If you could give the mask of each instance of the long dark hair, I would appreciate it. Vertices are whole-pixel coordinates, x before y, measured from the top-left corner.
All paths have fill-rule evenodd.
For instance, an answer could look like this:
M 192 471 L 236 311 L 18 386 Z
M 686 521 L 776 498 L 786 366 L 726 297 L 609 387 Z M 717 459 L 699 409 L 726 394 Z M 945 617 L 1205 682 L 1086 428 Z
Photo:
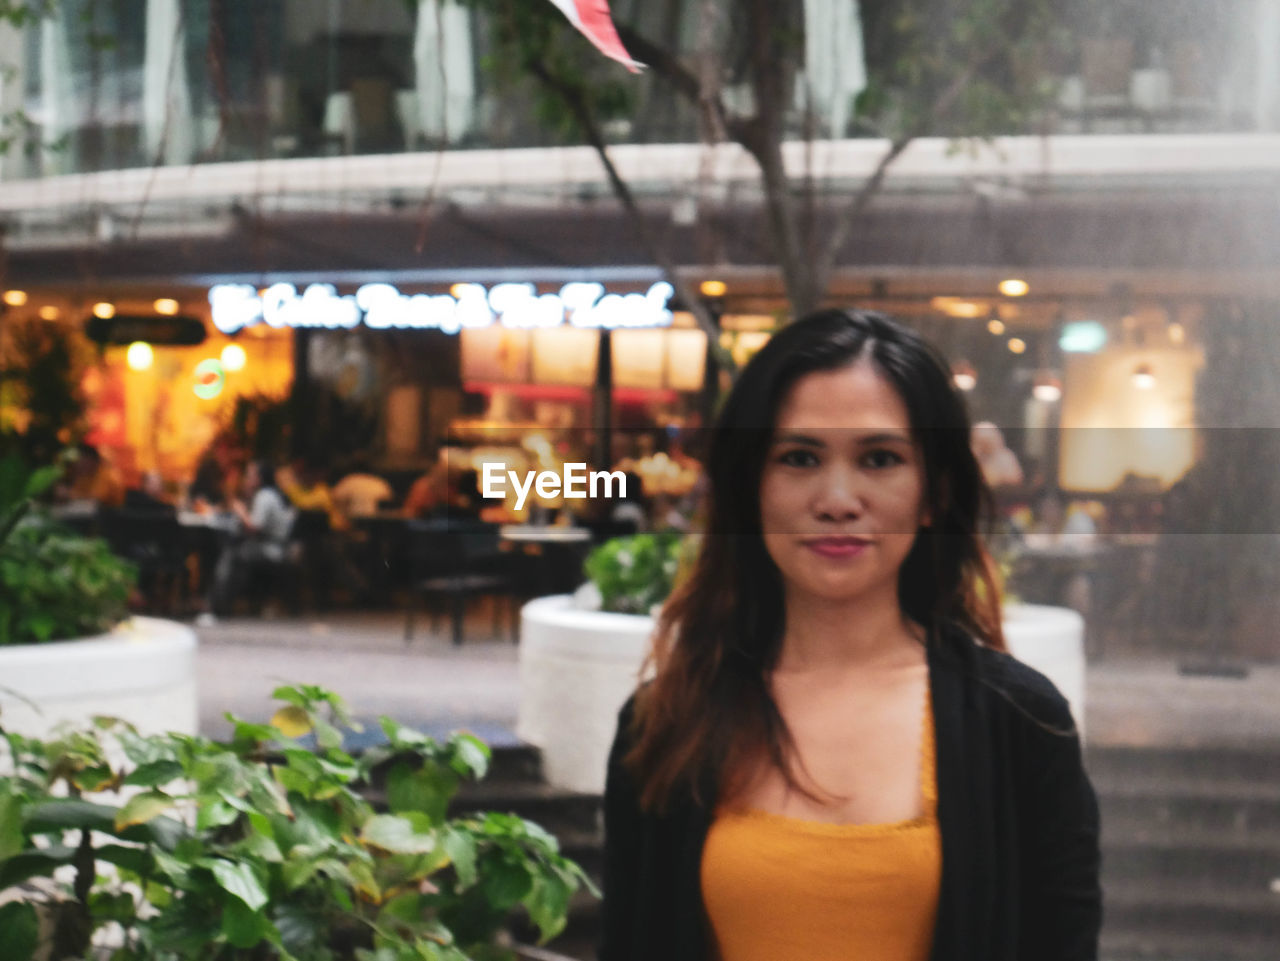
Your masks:
M 928 643 L 939 643 L 943 625 L 956 625 L 991 647 L 1003 649 L 998 581 L 978 528 L 990 515 L 991 498 L 970 445 L 970 419 L 942 356 L 919 335 L 882 314 L 851 310 L 825 310 L 797 320 L 777 333 L 743 369 L 717 419 L 708 453 L 708 524 L 694 568 L 662 609 L 650 658 L 656 677 L 637 693 L 633 724 L 634 745 L 624 761 L 642 786 L 641 805 L 661 810 L 677 788 L 688 787 L 696 799 L 710 789 L 731 794 L 743 786 L 752 764 L 767 756 L 795 790 L 813 797 L 795 778 L 790 766 L 791 740 L 768 690 L 767 676 L 780 652 L 785 613 L 782 578 L 765 547 L 761 526 L 760 484 L 778 408 L 797 381 L 810 373 L 838 369 L 865 358 L 894 386 L 904 402 L 923 457 L 924 501 L 932 522 L 920 531 L 900 570 L 898 591 L 903 613 L 927 628 Z

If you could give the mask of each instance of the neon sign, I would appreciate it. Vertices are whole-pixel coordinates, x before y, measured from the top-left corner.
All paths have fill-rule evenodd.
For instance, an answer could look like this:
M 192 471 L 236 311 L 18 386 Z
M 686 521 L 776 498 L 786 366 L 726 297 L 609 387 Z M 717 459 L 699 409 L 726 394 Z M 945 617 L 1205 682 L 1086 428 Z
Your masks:
M 370 329 L 436 329 L 453 334 L 463 329 L 485 327 L 497 322 L 508 328 L 531 329 L 555 327 L 566 323 L 572 327 L 605 329 L 667 327 L 673 322 L 667 304 L 675 292 L 669 283 L 654 283 L 645 293 L 609 294 L 600 283 L 575 282 L 564 285 L 558 293 L 538 294 L 533 284 L 505 283 L 488 288 L 478 284 L 457 284 L 450 294 L 403 294 L 394 285 L 378 283 L 362 285 L 354 294 L 340 295 L 331 284 L 311 284 L 300 294 L 293 284 L 277 283 L 260 292 L 248 284 L 225 284 L 212 286 L 208 292 L 214 326 L 226 335 L 264 322 L 270 327 L 349 329 L 362 323 Z

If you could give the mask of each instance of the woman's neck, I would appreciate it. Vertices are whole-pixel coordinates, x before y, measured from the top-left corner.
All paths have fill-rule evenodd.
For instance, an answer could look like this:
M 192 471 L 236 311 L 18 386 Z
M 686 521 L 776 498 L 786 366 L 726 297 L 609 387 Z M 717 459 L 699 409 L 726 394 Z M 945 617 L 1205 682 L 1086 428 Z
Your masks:
M 895 595 L 876 603 L 860 602 L 856 604 L 828 602 L 810 597 L 803 600 L 788 598 L 783 638 L 775 673 L 790 674 L 830 672 L 845 669 L 890 668 L 917 663 L 922 653 L 925 631 L 902 612 Z

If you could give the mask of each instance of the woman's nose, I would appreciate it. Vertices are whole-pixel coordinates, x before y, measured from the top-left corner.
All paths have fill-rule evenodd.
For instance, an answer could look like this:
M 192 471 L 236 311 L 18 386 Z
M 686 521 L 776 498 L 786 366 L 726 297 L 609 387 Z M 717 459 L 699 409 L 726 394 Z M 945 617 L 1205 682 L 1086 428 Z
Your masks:
M 859 517 L 865 512 L 866 506 L 856 478 L 850 470 L 834 470 L 820 478 L 820 487 L 816 494 L 813 508 L 820 518 L 839 520 Z

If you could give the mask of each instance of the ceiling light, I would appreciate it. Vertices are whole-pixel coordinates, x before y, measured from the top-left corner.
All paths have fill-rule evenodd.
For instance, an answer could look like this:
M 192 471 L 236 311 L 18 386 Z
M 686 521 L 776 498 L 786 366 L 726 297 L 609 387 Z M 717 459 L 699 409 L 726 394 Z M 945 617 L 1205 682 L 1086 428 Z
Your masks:
M 110 319 L 116 314 L 116 308 L 112 303 L 106 302 L 99 302 L 93 305 L 92 311 L 93 315 L 101 319 Z
M 154 353 L 150 343 L 138 341 L 129 345 L 126 354 L 126 361 L 129 368 L 135 371 L 144 371 L 150 369 L 154 360 Z
M 224 369 L 230 372 L 242 371 L 247 362 L 247 355 L 245 349 L 238 344 L 233 343 L 225 346 L 221 352 L 220 358 Z
M 1004 333 L 1005 329 L 1005 324 L 997 318 L 993 318 L 988 321 L 987 328 L 992 335 L 1000 335 Z
M 1142 363 L 1136 366 L 1132 375 L 1132 381 L 1135 387 L 1144 390 L 1150 390 L 1156 386 L 1156 378 L 1150 364 Z
M 51 305 L 44 305 L 39 309 L 38 314 L 40 318 L 49 321 L 57 320 L 60 315 L 59 307 Z
M 174 315 L 178 313 L 179 307 L 178 301 L 170 298 L 161 298 L 154 301 L 153 305 L 156 312 L 165 315 Z
M 1026 295 L 1030 289 L 1028 283 L 1024 280 L 1016 278 L 1010 278 L 1001 281 L 998 285 L 998 289 L 1001 294 L 1008 297 L 1020 297 Z
M 1013 338 L 1008 341 L 1007 347 L 1010 351 L 1016 354 L 1022 354 L 1026 349 L 1026 344 L 1021 338 Z
M 1062 391 L 1061 380 L 1050 371 L 1042 371 L 1035 378 L 1032 392 L 1034 397 L 1042 402 L 1053 403 L 1061 399 Z
M 962 360 L 953 365 L 953 381 L 956 387 L 963 391 L 971 391 L 976 387 L 977 379 L 977 374 L 973 366 L 966 361 Z
M 727 290 L 727 286 L 723 281 L 715 280 L 706 280 L 701 283 L 700 287 L 700 291 L 703 296 L 710 297 L 723 297 Z
M 27 293 L 22 290 L 13 289 L 11 290 L 6 290 L 3 295 L 3 299 L 4 303 L 10 306 L 17 307 L 23 306 L 27 303 L 28 297 Z

